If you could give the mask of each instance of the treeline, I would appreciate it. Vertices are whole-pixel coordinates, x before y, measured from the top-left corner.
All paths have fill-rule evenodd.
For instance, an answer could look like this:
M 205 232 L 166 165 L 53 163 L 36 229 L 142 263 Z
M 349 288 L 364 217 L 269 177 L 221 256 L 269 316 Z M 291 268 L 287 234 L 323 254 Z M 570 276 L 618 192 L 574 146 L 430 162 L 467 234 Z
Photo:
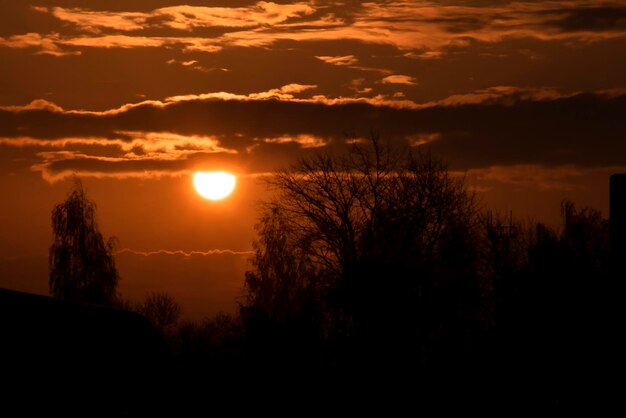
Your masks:
M 312 408 L 340 404 L 363 409 L 383 398 L 386 407 L 410 405 L 413 411 L 466 412 L 474 410 L 502 413 L 568 413 L 618 411 L 625 405 L 604 377 L 607 370 L 618 370 L 617 349 L 608 342 L 620 339 L 622 323 L 618 307 L 617 260 L 611 259 L 608 221 L 594 208 L 579 208 L 567 200 L 561 204 L 562 225 L 557 229 L 538 222 L 521 222 L 511 215 L 484 211 L 461 177 L 453 175 L 442 161 L 429 154 L 393 149 L 375 137 L 368 143 L 356 143 L 350 153 L 339 157 L 322 154 L 303 160 L 267 179 L 276 197 L 262 204 L 250 267 L 244 282 L 245 297 L 236 315 L 221 314 L 201 322 L 179 322 L 180 308 L 168 295 L 154 294 L 136 307 L 160 330 L 174 351 L 178 373 L 173 391 L 191 411 L 209 396 L 222 405 L 234 399 L 286 405 L 295 398 Z M 53 285 L 59 274 L 51 275 L 51 290 L 60 288 Z M 55 260 L 63 253 L 53 246 Z M 109 279 L 116 283 L 116 272 Z
M 578 208 L 567 200 L 561 206 L 562 226 L 554 228 L 538 222 L 520 222 L 511 215 L 482 211 L 462 179 L 451 174 L 443 162 L 430 155 L 391 149 L 376 138 L 368 144 L 357 144 L 349 155 L 334 157 L 322 154 L 302 161 L 268 180 L 277 197 L 262 206 L 253 259 L 245 280 L 246 297 L 237 316 L 219 316 L 202 324 L 182 326 L 171 341 L 181 361 L 192 374 L 214 373 L 244 381 L 278 381 L 287 394 L 295 387 L 305 387 L 312 398 L 328 399 L 348 389 L 375 394 L 410 389 L 423 408 L 494 408 L 500 412 L 528 411 L 580 412 L 583 407 L 599 413 L 610 406 L 608 390 L 595 397 L 604 370 L 616 366 L 608 340 L 620 332 L 611 305 L 614 274 L 611 267 L 608 223 L 595 208 Z

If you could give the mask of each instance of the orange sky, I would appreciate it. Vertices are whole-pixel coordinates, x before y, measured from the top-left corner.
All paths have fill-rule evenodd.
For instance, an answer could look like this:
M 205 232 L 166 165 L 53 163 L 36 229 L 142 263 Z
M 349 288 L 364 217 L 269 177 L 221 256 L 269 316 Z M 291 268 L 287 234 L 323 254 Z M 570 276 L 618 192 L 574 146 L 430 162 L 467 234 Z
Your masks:
M 493 0 L 345 2 L 322 0 L 305 2 L 203 1 L 98 0 L 0 1 L 0 283 L 2 287 L 47 293 L 47 250 L 51 242 L 50 211 L 70 189 L 69 175 L 78 174 L 98 206 L 102 232 L 119 237 L 121 253 L 117 257 L 123 295 L 136 301 L 152 290 L 169 290 L 182 304 L 187 317 L 195 318 L 236 307 L 256 222 L 255 202 L 270 195 L 257 179 L 297 158 L 317 151 L 343 152 L 348 136 L 364 138 L 372 128 L 396 145 L 428 148 L 448 161 L 452 170 L 467 175 L 468 184 L 478 191 L 484 206 L 513 211 L 517 216 L 558 223 L 559 200 L 566 198 L 607 211 L 609 174 L 626 170 L 626 4 L 622 1 L 563 0 L 538 2 Z M 234 195 L 221 202 L 206 201 L 194 193 L 191 176 L 195 170 L 230 170 L 240 175 Z

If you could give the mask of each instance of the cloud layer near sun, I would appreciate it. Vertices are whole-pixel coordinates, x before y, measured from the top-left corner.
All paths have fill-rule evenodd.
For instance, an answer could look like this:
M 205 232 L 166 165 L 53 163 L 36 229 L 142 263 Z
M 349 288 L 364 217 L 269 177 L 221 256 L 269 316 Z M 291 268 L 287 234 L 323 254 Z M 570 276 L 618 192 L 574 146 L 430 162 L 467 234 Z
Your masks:
M 292 84 L 264 92 L 242 95 L 223 92 L 171 97 L 160 101 L 144 101 L 103 111 L 67 110 L 47 101 L 39 100 L 25 106 L 6 106 L 0 109 L 0 145 L 8 155 L 14 150 L 28 150 L 32 155 L 30 169 L 40 171 L 44 179 L 53 182 L 74 173 L 96 177 L 140 178 L 181 175 L 206 166 L 235 170 L 240 174 L 257 175 L 287 165 L 298 157 L 315 151 L 342 152 L 348 150 L 355 139 L 367 138 L 371 130 L 379 132 L 383 138 L 402 146 L 429 149 L 449 161 L 454 169 L 485 169 L 489 167 L 536 165 L 548 167 L 605 167 L 623 164 L 622 156 L 626 154 L 626 122 L 620 117 L 626 109 L 626 95 L 621 90 L 563 95 L 553 89 L 522 89 L 510 87 L 499 87 L 422 104 L 393 98 L 355 99 L 315 95 L 315 86 Z

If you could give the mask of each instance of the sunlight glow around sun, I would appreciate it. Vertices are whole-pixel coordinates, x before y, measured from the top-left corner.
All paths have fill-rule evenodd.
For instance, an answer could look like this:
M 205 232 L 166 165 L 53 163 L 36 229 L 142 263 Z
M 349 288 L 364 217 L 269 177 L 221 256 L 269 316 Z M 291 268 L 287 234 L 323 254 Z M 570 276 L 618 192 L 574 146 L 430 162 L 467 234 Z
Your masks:
M 194 176 L 194 186 L 197 192 L 203 197 L 210 200 L 220 200 L 231 194 L 235 187 L 236 183 L 236 177 L 232 174 L 225 172 L 205 172 L 197 171 Z

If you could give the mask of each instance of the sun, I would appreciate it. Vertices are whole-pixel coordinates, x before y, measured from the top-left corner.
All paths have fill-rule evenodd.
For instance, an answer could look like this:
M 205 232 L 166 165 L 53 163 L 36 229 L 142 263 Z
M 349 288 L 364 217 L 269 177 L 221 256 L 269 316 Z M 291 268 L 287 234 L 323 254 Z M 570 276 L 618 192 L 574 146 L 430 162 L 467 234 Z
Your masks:
M 197 192 L 203 197 L 210 200 L 220 200 L 231 194 L 235 187 L 236 183 L 236 177 L 232 174 L 225 172 L 205 172 L 197 171 L 194 176 L 194 186 Z

